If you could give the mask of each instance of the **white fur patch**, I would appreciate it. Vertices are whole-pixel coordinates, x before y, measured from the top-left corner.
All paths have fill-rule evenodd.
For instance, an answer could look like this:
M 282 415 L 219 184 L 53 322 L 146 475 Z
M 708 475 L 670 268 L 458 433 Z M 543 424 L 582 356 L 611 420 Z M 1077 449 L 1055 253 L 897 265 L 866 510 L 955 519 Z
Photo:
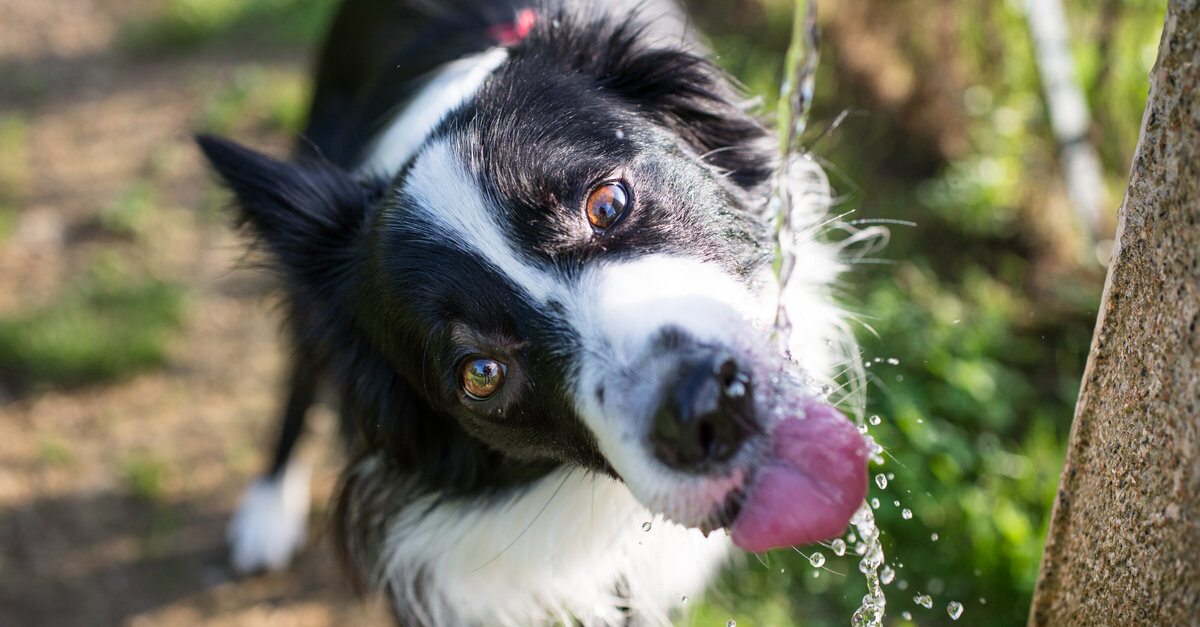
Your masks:
M 263 570 L 280 570 L 286 567 L 294 555 L 304 545 L 310 501 L 309 493 L 310 469 L 306 464 L 292 462 L 280 477 L 259 479 L 248 486 L 236 511 L 227 528 L 227 537 L 231 550 L 231 564 L 235 571 L 245 574 Z
M 508 58 L 508 50 L 500 46 L 478 54 L 462 58 L 446 64 L 433 72 L 431 77 L 414 98 L 388 125 L 373 144 L 359 169 L 361 172 L 390 177 L 406 162 L 442 119 L 478 90 L 495 69 Z
M 430 225 L 430 237 L 450 242 L 464 251 L 481 256 L 489 265 L 523 289 L 536 300 L 543 302 L 562 288 L 554 278 L 518 256 L 497 217 L 501 212 L 470 177 L 447 139 L 429 144 L 418 156 L 407 176 L 404 188 L 413 198 L 420 218 Z
M 686 596 L 699 594 L 727 556 L 730 543 L 724 532 L 715 532 L 706 538 L 699 532 L 657 518 L 635 500 L 624 485 L 611 478 L 577 470 L 558 470 L 511 499 L 500 497 L 493 503 L 450 501 L 430 510 L 427 505 L 434 497 L 414 503 L 391 526 L 379 573 L 407 608 L 427 615 L 418 617 L 427 624 L 469 624 L 522 625 L 545 624 L 550 617 L 571 625 L 573 616 L 587 625 L 622 625 L 626 619 L 617 608 L 623 604 L 652 621 L 668 625 L 668 612 Z M 431 604 L 423 609 L 409 606 L 406 599 L 424 597 L 431 589 L 442 595 L 448 607 Z M 623 598 L 617 598 L 614 584 L 619 581 L 627 583 Z

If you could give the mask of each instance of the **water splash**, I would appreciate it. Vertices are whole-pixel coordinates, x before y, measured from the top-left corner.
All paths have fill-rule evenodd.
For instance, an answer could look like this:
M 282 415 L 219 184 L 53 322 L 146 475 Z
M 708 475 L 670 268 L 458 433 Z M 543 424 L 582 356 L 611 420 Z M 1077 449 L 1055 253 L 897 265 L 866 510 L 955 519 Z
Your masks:
M 845 555 L 847 547 L 845 540 L 838 538 L 832 540 L 830 544 L 832 550 L 836 556 L 841 556 Z
M 866 579 L 868 594 L 864 596 L 860 608 L 854 613 L 851 623 L 856 626 L 877 627 L 881 625 L 886 605 L 886 600 L 878 572 L 885 559 L 879 539 L 879 529 L 876 527 L 872 510 L 865 502 L 852 517 L 851 522 L 865 547 L 858 567 Z

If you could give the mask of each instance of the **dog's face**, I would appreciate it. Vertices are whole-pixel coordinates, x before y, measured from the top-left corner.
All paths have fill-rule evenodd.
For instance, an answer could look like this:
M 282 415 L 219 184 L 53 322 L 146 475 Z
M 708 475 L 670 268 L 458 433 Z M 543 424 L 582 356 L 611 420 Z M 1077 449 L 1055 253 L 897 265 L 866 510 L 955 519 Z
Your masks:
M 201 142 L 288 273 L 292 297 L 318 312 L 311 329 L 342 328 L 362 341 L 340 348 L 341 335 L 309 329 L 336 363 L 338 351 L 373 354 L 395 374 L 406 415 L 380 415 L 380 404 L 367 402 L 361 431 L 380 450 L 397 450 L 391 439 L 420 439 L 423 446 L 441 446 L 416 433 L 464 435 L 503 460 L 566 463 L 619 476 L 648 508 L 680 523 L 707 529 L 733 525 L 735 541 L 754 551 L 838 534 L 865 491 L 864 446 L 851 424 L 821 403 L 802 372 L 786 370 L 769 337 L 773 300 L 765 296 L 771 251 L 764 212 L 772 163 L 767 132 L 742 110 L 716 69 L 686 53 L 628 51 L 578 59 L 570 72 L 518 48 L 476 95 L 442 121 L 391 179 L 364 184 L 328 166 L 277 163 L 214 140 Z M 360 376 L 345 364 L 342 377 Z

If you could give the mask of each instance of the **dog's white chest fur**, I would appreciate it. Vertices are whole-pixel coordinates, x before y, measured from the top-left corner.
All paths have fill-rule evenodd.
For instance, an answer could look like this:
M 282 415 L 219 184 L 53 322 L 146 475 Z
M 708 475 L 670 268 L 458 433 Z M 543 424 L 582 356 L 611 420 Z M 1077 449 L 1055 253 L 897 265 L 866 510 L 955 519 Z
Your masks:
M 420 617 L 427 624 L 490 624 L 517 625 L 543 624 L 549 616 L 570 624 L 573 617 L 589 625 L 622 625 L 627 618 L 618 608 L 627 607 L 637 616 L 667 624 L 669 610 L 690 595 L 698 595 L 728 555 L 730 544 L 724 531 L 708 536 L 653 516 L 631 496 L 627 487 L 613 479 L 580 470 L 563 469 L 549 475 L 511 498 L 443 504 L 428 510 L 429 499 L 412 503 L 390 526 L 378 575 L 406 608 L 428 614 Z M 433 590 L 441 599 L 428 598 Z

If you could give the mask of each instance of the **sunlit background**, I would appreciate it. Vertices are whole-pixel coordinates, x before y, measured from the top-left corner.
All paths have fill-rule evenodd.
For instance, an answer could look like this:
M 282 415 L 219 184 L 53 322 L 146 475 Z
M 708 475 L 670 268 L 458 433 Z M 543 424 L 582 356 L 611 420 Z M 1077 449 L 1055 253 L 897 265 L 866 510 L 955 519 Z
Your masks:
M 241 263 L 241 244 L 222 210 L 225 198 L 205 172 L 188 137 L 195 131 L 217 132 L 283 154 L 304 122 L 310 61 L 333 0 L 0 0 L 0 624 L 350 624 L 369 619 L 340 576 L 319 529 L 337 467 L 330 409 L 322 407 L 304 455 L 317 461 L 315 538 L 292 572 L 236 582 L 226 570 L 222 527 L 245 481 L 261 469 L 274 423 L 283 359 L 267 279 Z M 1068 198 L 1022 2 L 993 0 L 847 0 L 821 2 L 822 60 L 806 145 L 826 166 L 847 220 L 901 219 L 916 226 L 892 226 L 889 245 L 857 263 L 842 285 L 847 308 L 855 312 L 869 383 L 865 414 L 880 417 L 869 429 L 888 454 L 870 473 L 889 477 L 886 489 L 871 485 L 888 565 L 897 573 L 887 591 L 887 624 L 952 624 L 946 604 L 961 602 L 965 625 L 1024 623 L 1104 276 L 1106 256 L 1137 135 L 1165 3 L 1140 0 L 1064 0 L 1073 64 L 1092 119 L 1084 138 L 1099 155 L 1107 202 L 1098 225 L 1084 225 Z M 846 625 L 866 591 L 852 543 L 846 557 L 819 546 L 743 559 L 684 620 L 694 625 Z M 720 62 L 772 111 L 791 22 L 791 0 L 705 0 L 690 3 Z M 826 557 L 823 569 L 809 564 L 813 549 Z M 929 610 L 912 599 L 925 593 L 932 599 Z

